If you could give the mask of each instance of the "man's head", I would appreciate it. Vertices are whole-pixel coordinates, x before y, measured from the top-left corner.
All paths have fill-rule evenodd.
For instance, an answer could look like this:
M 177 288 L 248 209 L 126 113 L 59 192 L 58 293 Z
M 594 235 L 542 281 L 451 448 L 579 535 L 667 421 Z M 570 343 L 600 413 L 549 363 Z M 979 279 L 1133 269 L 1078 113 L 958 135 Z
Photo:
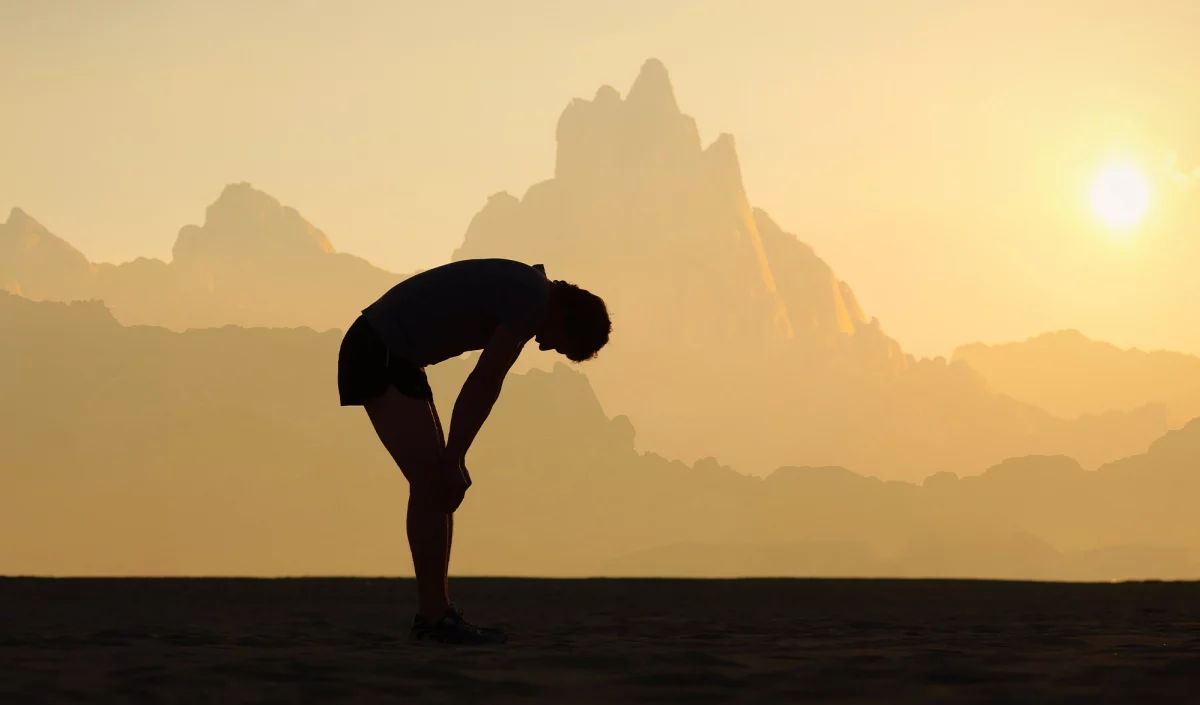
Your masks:
M 535 337 L 541 350 L 555 350 L 575 362 L 582 362 L 595 357 L 599 350 L 608 342 L 611 331 L 611 323 L 604 301 L 598 296 L 565 281 L 555 280 L 550 283 L 550 305 L 546 321 Z

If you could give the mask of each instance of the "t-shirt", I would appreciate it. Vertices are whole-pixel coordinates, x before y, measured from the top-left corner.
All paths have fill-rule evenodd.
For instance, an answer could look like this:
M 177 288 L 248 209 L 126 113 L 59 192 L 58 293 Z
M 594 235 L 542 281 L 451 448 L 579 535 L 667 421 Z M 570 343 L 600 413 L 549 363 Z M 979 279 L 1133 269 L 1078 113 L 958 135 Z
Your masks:
M 499 325 L 521 339 L 531 338 L 542 324 L 548 311 L 550 287 L 542 265 L 529 265 L 508 259 L 474 259 L 454 262 L 419 273 L 399 283 L 361 312 L 392 353 L 420 366 L 431 365 L 484 347 Z

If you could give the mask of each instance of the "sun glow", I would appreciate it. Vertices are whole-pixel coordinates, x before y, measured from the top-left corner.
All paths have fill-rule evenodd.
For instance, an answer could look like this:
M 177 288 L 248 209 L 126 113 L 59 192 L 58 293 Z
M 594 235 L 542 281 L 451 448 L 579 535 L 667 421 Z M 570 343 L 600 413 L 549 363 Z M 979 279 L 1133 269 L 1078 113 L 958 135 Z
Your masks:
M 1143 218 L 1149 205 L 1150 191 L 1149 183 L 1138 169 L 1128 164 L 1120 163 L 1110 165 L 1103 169 L 1094 181 L 1090 194 L 1090 200 L 1093 211 L 1104 224 L 1116 230 L 1126 230 L 1138 224 Z

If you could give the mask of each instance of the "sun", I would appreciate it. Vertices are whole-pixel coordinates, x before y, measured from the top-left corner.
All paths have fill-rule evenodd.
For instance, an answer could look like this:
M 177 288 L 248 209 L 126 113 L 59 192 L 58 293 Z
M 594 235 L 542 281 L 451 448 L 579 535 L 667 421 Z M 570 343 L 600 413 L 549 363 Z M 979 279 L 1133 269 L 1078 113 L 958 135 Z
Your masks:
M 1126 230 L 1136 225 L 1143 219 L 1149 205 L 1150 195 L 1150 187 L 1148 181 L 1136 167 L 1122 163 L 1115 163 L 1108 166 L 1101 171 L 1094 182 L 1090 194 L 1090 202 L 1095 215 L 1109 227 L 1118 230 Z

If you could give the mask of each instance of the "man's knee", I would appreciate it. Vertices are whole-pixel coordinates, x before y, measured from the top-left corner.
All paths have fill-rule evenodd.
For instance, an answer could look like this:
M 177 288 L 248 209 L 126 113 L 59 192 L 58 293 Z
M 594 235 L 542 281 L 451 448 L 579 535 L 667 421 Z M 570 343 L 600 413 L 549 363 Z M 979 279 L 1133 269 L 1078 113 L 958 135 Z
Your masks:
M 421 507 L 432 507 L 440 505 L 441 484 L 438 480 L 437 471 L 432 468 L 423 468 L 413 473 L 409 479 L 410 505 Z

